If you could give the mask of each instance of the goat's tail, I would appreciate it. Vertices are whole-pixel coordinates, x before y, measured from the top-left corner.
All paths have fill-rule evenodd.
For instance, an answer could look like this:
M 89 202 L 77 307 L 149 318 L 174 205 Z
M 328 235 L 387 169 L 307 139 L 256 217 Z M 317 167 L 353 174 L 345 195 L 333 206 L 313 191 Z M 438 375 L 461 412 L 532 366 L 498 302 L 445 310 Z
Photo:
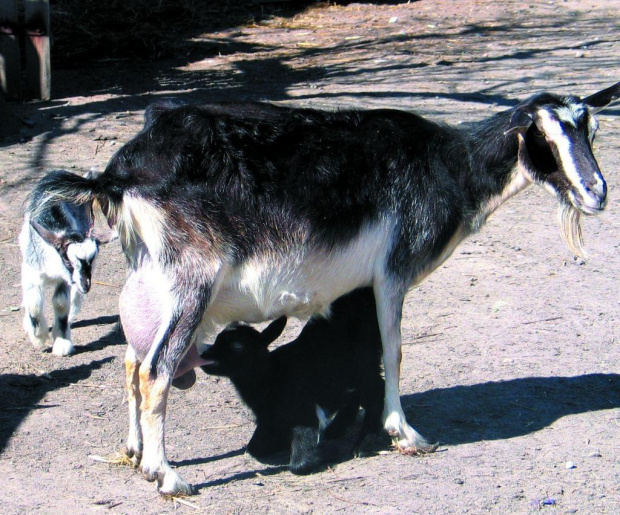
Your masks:
M 40 181 L 29 195 L 28 204 L 28 211 L 35 217 L 54 205 L 65 203 L 80 205 L 89 203 L 98 204 L 106 217 L 111 227 L 116 221 L 116 215 L 122 199 L 122 192 L 106 187 L 102 176 L 95 177 L 78 175 L 64 170 L 57 170 L 49 173 Z

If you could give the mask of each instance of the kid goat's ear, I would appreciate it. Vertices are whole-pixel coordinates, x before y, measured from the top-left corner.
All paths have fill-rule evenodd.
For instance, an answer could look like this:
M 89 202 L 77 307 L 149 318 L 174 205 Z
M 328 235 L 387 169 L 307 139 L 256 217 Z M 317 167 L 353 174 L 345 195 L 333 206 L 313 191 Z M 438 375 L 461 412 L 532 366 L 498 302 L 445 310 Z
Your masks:
M 56 233 L 47 229 L 40 224 L 34 220 L 30 220 L 30 224 L 44 241 L 59 250 L 65 246 L 65 238 L 63 234 Z
M 277 339 L 282 333 L 287 323 L 287 316 L 282 316 L 269 324 L 260 334 L 260 341 L 263 346 L 267 347 L 271 343 Z

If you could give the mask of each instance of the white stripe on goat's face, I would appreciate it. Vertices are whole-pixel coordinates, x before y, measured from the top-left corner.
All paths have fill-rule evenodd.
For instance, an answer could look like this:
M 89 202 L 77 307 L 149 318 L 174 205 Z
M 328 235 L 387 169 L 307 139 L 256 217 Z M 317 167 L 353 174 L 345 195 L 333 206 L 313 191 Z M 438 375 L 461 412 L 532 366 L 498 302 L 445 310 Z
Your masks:
M 85 294 L 90 290 L 91 284 L 91 279 L 94 262 L 99 250 L 99 244 L 94 238 L 87 238 L 81 242 L 68 244 L 66 255 L 72 267 L 71 276 L 72 283 L 76 285 L 79 292 Z
M 583 104 L 566 99 L 566 104 L 557 106 L 550 105 L 541 107 L 533 115 L 534 125 L 521 139 L 522 152 L 520 156 L 525 172 L 529 179 L 542 185 L 559 198 L 562 203 L 570 205 L 584 214 L 596 214 L 605 209 L 607 186 L 592 152 L 591 146 L 597 127 L 596 119 Z

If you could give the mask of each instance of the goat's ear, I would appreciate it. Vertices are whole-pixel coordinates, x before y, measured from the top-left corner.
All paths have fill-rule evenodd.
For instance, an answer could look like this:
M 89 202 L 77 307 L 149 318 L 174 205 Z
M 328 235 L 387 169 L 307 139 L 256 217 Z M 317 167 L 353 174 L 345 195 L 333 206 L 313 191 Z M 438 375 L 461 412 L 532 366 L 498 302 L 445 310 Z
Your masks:
M 606 106 L 620 97 L 620 81 L 612 86 L 589 96 L 583 99 L 583 103 L 595 112 L 596 112 L 602 109 Z
M 51 245 L 57 249 L 60 249 L 66 246 L 66 239 L 63 234 L 59 234 L 49 230 L 44 227 L 33 219 L 30 223 L 35 230 L 43 239 L 47 243 Z
M 287 316 L 282 316 L 269 324 L 260 334 L 260 343 L 266 347 L 271 343 L 277 339 L 282 333 L 287 323 Z
M 532 116 L 525 107 L 517 107 L 512 116 L 510 122 L 509 128 L 504 133 L 505 136 L 516 133 L 525 133 L 533 122 Z

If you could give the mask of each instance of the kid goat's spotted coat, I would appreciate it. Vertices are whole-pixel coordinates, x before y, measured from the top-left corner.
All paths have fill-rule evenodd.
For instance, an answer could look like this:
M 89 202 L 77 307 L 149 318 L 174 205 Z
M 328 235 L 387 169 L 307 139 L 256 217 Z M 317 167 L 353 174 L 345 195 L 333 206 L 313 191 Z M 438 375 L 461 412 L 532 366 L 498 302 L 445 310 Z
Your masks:
M 53 353 L 60 356 L 70 355 L 73 351 L 70 325 L 80 310 L 84 297 L 90 289 L 92 272 L 99 249 L 99 241 L 93 234 L 93 222 L 91 201 L 81 205 L 65 202 L 42 209 L 37 208 L 45 194 L 44 182 L 37 185 L 30 196 L 19 240 L 23 258 L 21 278 L 23 295 L 22 306 L 24 310 L 23 326 L 35 348 L 43 349 L 49 333 L 45 313 L 45 287 L 53 288 L 52 301 L 54 320 L 52 329 Z

